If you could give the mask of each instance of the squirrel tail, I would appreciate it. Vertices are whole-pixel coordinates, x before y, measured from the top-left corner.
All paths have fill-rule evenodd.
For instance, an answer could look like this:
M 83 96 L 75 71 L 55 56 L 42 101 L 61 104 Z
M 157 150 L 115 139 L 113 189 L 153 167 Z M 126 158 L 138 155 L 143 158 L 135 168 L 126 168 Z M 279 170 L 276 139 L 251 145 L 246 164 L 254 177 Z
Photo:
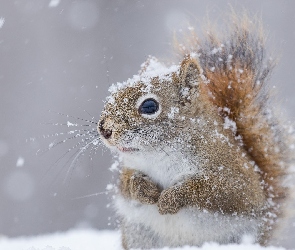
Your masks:
M 266 37 L 258 20 L 250 20 L 247 14 L 239 16 L 233 13 L 227 25 L 227 29 L 222 31 L 224 35 L 207 32 L 201 40 L 193 32 L 189 37 L 184 45 L 179 45 L 178 50 L 182 56 L 189 54 L 197 57 L 208 81 L 202 87 L 212 103 L 216 106 L 223 117 L 228 118 L 235 122 L 237 127 L 236 135 L 241 137 L 245 149 L 255 164 L 260 175 L 268 202 L 265 215 L 270 220 L 277 220 L 270 217 L 281 217 L 282 210 L 280 207 L 282 203 L 289 196 L 284 180 L 288 173 L 288 169 L 293 161 L 292 150 L 293 136 L 288 133 L 288 128 L 284 124 L 281 118 L 276 114 L 274 107 L 278 106 L 274 101 L 267 81 L 276 63 L 272 58 L 267 56 L 265 49 Z

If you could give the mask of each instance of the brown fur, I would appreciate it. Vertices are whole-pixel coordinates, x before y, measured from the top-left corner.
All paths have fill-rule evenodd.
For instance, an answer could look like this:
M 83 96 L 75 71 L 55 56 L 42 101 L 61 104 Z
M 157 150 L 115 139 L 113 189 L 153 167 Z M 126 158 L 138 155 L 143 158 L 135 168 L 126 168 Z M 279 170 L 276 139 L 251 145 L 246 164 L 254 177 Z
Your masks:
M 266 57 L 265 48 L 265 36 L 262 32 L 260 23 L 250 21 L 246 15 L 239 18 L 234 14 L 226 32 L 223 28 L 224 37 L 210 32 L 201 40 L 193 33 L 185 46 L 179 46 L 182 60 L 179 72 L 170 74 L 170 79 L 161 81 L 156 77 L 149 79 L 155 93 L 162 99 L 162 112 L 154 119 L 144 119 L 134 107 L 142 93 L 143 83 L 139 82 L 134 86 L 125 88 L 114 95 L 115 103 L 110 102 L 106 106 L 107 111 L 103 114 L 99 128 L 102 132 L 108 129 L 112 131 L 111 136 L 104 136 L 109 145 L 116 146 L 126 131 L 142 136 L 139 144 L 146 140 L 151 148 L 155 147 L 161 151 L 161 143 L 166 144 L 175 150 L 187 153 L 195 164 L 202 170 L 202 175 L 198 172 L 188 175 L 171 186 L 163 186 L 157 178 L 165 176 L 146 171 L 151 177 L 133 168 L 132 164 L 124 166 L 120 178 L 120 191 L 124 198 L 135 200 L 148 205 L 156 205 L 160 214 L 174 214 L 184 207 L 195 207 L 200 210 L 204 209 L 214 213 L 260 218 L 258 241 L 262 244 L 266 244 L 274 228 L 273 223 L 282 216 L 283 207 L 282 202 L 289 194 L 283 183 L 291 160 L 290 141 L 278 116 L 274 116 L 271 101 L 267 80 L 274 66 L 274 61 Z M 144 229 L 123 220 L 123 245 L 126 249 L 139 246 L 153 247 L 160 243 Z M 179 112 L 171 121 L 166 117 L 170 107 L 177 106 Z M 228 119 L 236 124 L 236 130 L 224 127 Z M 161 137 L 149 135 L 155 128 L 159 129 Z M 149 64 L 149 59 L 139 73 L 143 75 Z M 169 145 L 171 138 L 179 138 L 176 144 Z M 202 122 L 192 123 L 190 119 L 201 118 Z M 169 159 L 174 157 L 163 150 Z M 143 239 L 137 238 L 141 231 Z M 193 161 L 196 155 L 198 162 Z M 162 88 L 157 88 L 160 83 Z
M 147 176 L 137 171 L 128 168 L 124 168 L 120 176 L 120 192 L 127 198 L 129 198 L 137 200 L 144 204 L 156 204 L 160 195 L 160 192 L 157 186 L 153 183 L 151 181 Z
M 237 69 L 231 72 L 226 75 L 209 73 L 207 75 L 210 80 L 209 84 L 202 86 L 213 94 L 210 99 L 217 107 L 225 108 L 229 108 L 230 114 L 222 110 L 221 113 L 223 116 L 227 116 L 237 124 L 237 134 L 242 136 L 244 147 L 252 158 L 262 171 L 262 178 L 266 181 L 265 188 L 268 189 L 271 185 L 274 189 L 274 194 L 279 198 L 285 196 L 281 185 L 278 181 L 285 173 L 285 167 L 281 165 L 288 157 L 287 147 L 282 143 L 287 140 L 282 136 L 280 131 L 274 131 L 275 124 L 271 124 L 264 111 L 264 104 L 267 102 L 268 94 L 265 95 L 265 99 L 257 101 L 257 97 L 261 91 L 262 85 L 253 85 L 252 71 L 244 73 L 239 76 L 240 83 L 237 79 Z M 229 88 L 229 82 L 231 82 L 231 88 Z

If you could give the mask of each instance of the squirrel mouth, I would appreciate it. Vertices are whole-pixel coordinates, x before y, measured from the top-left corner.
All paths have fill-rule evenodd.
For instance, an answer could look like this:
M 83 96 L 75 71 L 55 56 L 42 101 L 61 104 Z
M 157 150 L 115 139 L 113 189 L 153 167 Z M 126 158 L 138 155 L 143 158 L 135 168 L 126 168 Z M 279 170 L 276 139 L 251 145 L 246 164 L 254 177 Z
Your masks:
M 135 152 L 140 150 L 136 148 L 134 148 L 120 147 L 116 147 L 120 150 L 118 151 L 125 152 Z

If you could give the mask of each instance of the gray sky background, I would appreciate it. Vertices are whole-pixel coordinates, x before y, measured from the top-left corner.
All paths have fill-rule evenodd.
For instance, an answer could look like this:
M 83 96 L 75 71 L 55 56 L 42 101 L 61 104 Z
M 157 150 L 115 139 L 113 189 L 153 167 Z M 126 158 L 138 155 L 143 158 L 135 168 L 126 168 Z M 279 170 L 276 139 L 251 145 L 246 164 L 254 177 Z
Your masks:
M 207 15 L 213 20 L 219 20 L 232 7 L 238 10 L 244 9 L 261 17 L 270 39 L 268 46 L 280 59 L 271 80 L 271 84 L 276 86 L 278 99 L 288 120 L 295 121 L 294 75 L 295 41 L 295 0 L 253 0 L 235 1 L 213 0 L 202 1 L 196 0 L 173 0 L 151 1 L 119 0 L 60 0 L 59 5 L 53 6 L 58 0 L 0 0 L 0 41 L 0 201 L 0 234 L 11 236 L 32 235 L 54 232 L 76 227 L 92 227 L 100 229 L 114 228 L 114 216 L 111 208 L 106 206 L 110 203 L 109 196 L 102 194 L 86 198 L 79 197 L 105 191 L 107 184 L 114 182 L 116 177 L 109 169 L 112 163 L 111 156 L 107 150 L 102 148 L 88 152 L 72 167 L 73 154 L 79 147 L 78 143 L 82 138 L 70 139 L 45 153 L 51 143 L 61 141 L 70 136 L 54 135 L 72 130 L 66 126 L 67 121 L 89 126 L 81 126 L 76 129 L 88 129 L 96 125 L 83 120 L 98 119 L 110 84 L 116 82 L 125 80 L 138 72 L 141 63 L 151 54 L 165 61 L 171 57 L 173 32 L 187 29 L 189 20 L 196 20 L 196 23 L 202 23 Z M 295 246 L 294 231 L 295 224 L 290 219 L 285 235 L 280 241 L 286 247 Z M 58 112 L 80 118 L 80 120 L 57 114 Z

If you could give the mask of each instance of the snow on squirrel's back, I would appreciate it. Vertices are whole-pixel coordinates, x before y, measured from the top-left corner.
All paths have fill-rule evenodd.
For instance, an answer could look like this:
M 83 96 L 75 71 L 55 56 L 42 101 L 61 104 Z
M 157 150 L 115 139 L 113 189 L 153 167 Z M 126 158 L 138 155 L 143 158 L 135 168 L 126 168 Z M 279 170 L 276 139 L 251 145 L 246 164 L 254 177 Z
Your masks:
M 9 238 L 3 237 L 5 236 L 0 237 L 0 249 L 3 250 L 83 250 L 96 250 L 100 249 L 113 250 L 122 250 L 120 237 L 120 233 L 117 231 L 100 231 L 89 229 L 81 229 L 79 230 L 73 230 L 66 232 L 58 232 L 53 234 L 40 236 L 30 237 Z M 278 247 L 263 247 L 256 244 L 248 244 L 245 240 L 245 243 L 240 245 L 233 244 L 227 245 L 219 245 L 215 243 L 206 243 L 200 248 L 196 247 L 168 248 L 164 248 L 162 249 L 185 250 L 284 250 L 284 248 Z

